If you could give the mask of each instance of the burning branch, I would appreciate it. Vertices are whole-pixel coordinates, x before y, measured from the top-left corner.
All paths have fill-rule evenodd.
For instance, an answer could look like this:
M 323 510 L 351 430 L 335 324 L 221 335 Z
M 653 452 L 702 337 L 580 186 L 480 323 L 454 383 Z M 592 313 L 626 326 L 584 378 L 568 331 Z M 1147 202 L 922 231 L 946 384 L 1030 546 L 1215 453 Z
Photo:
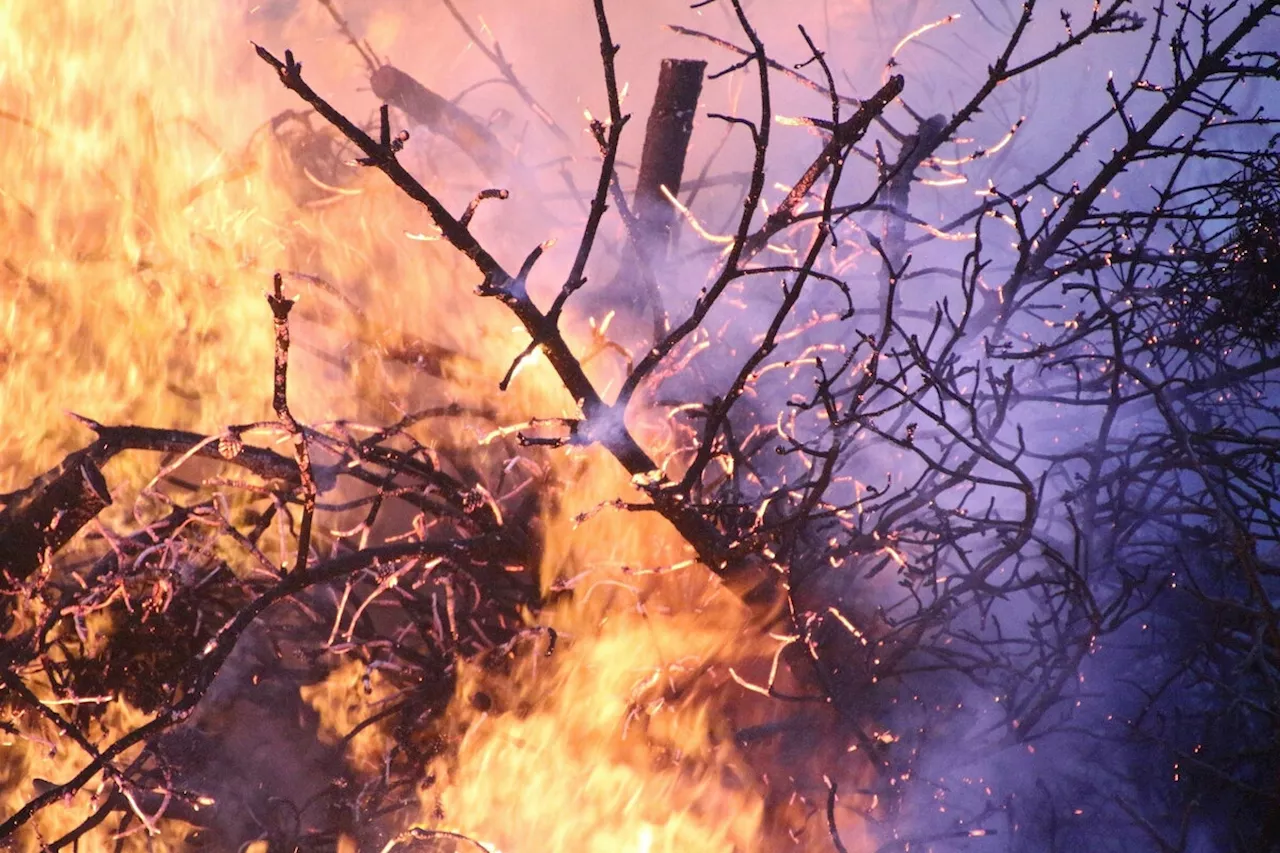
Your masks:
M 295 572 L 305 568 L 308 561 L 311 539 L 311 530 L 315 513 L 317 489 L 313 474 L 306 438 L 301 427 L 290 411 L 287 400 L 288 355 L 290 341 L 288 317 L 295 301 L 283 296 L 282 276 L 277 272 L 273 278 L 273 292 L 267 297 L 274 317 L 275 337 L 275 354 L 273 392 L 273 407 L 284 428 L 292 438 L 300 479 L 303 503 L 303 510 L 298 537 L 298 549 Z
M 276 70 L 283 84 L 302 98 L 364 152 L 369 164 L 382 170 L 406 195 L 425 206 L 445 239 L 468 258 L 485 277 L 477 292 L 500 299 L 517 316 L 581 407 L 583 416 L 578 432 L 589 440 L 603 444 L 632 475 L 654 483 L 650 490 L 658 508 L 698 552 L 703 562 L 723 577 L 729 585 L 745 594 L 774 586 L 774 572 L 735 555 L 718 531 L 693 507 L 669 494 L 662 478 L 652 480 L 659 468 L 632 437 L 622 420 L 626 404 L 637 382 L 654 367 L 661 356 L 647 355 L 632 374 L 614 407 L 603 402 L 550 316 L 541 312 L 529 298 L 521 276 L 508 273 L 459 220 L 454 218 L 441 203 L 400 165 L 390 144 L 390 133 L 385 110 L 382 119 L 382 143 L 376 142 L 337 111 L 302 80 L 301 66 L 287 50 L 283 63 L 261 46 L 254 46 L 259 56 Z M 700 322 L 702 311 L 692 316 L 653 350 L 665 354 Z M 612 47 L 602 7 L 596 7 L 606 62 L 606 80 L 610 79 Z M 619 133 L 624 120 L 616 108 L 616 81 L 611 86 L 614 113 L 611 133 Z M 596 229 L 589 224 L 584 233 L 584 247 L 579 256 L 585 262 Z M 576 266 L 565 287 L 571 291 L 581 275 Z M 524 275 L 541 252 L 536 249 L 526 260 Z M 725 274 L 719 287 L 721 291 L 735 276 Z M 753 200 L 744 215 L 743 228 L 749 221 Z M 593 208 L 604 212 L 599 193 Z M 767 132 L 761 134 L 760 151 L 767 143 Z

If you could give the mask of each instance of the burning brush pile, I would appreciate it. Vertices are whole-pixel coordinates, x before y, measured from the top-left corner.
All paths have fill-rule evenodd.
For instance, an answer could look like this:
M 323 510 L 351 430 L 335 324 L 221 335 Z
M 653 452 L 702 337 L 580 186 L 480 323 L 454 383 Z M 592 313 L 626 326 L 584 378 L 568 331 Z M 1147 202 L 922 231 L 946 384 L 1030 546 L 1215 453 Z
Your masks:
M 505 851 L 1035 850 L 1088 843 L 1091 849 L 1264 849 L 1280 832 L 1256 816 L 1280 807 L 1280 579 L 1275 335 L 1277 175 L 1268 151 L 1278 3 L 1200 12 L 1089 2 L 1050 21 L 1002 3 L 966 22 L 916 3 L 838 2 L 803 26 L 734 0 L 663 10 L 680 22 L 657 33 L 653 10 L 561 2 L 555 31 L 518 10 L 431 2 L 102 3 L 15 1 L 0 7 L 0 400 L 0 850 Z M 1061 67 L 1084 69 L 1107 44 L 1168 45 L 1079 94 L 1070 135 L 1039 88 Z M 979 50 L 991 51 L 970 75 L 925 59 Z M 1100 164 L 1090 137 L 1118 141 Z

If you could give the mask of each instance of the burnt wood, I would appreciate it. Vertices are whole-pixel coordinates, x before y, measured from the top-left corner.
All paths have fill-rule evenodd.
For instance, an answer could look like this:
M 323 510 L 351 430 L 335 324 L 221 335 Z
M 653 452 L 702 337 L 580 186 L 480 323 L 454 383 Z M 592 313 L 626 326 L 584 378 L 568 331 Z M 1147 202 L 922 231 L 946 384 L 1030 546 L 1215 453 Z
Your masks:
M 674 196 L 679 193 L 696 111 L 707 62 L 669 58 L 662 60 L 654 103 L 647 124 L 634 202 L 642 239 L 651 264 L 664 259 L 676 213 L 662 191 L 663 186 Z
M 14 495 L 0 514 L 0 568 L 12 579 L 24 579 L 40 565 L 47 554 L 56 553 L 85 525 L 112 502 L 106 482 L 90 449 L 69 454 L 62 463 L 35 480 L 28 488 Z
M 419 82 L 409 74 L 388 64 L 371 74 L 371 84 L 374 94 L 384 102 L 399 109 L 415 121 L 427 126 L 433 132 L 446 137 L 467 154 L 490 180 L 503 180 L 509 176 L 512 159 L 501 143 L 485 125 L 469 113 Z

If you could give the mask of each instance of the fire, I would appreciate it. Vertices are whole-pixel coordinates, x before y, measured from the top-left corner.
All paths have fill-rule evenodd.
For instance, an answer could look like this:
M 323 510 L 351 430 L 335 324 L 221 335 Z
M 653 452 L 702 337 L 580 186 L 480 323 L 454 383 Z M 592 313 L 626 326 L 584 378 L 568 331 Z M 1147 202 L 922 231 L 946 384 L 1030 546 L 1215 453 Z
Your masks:
M 214 124 L 195 92 L 216 90 L 216 54 L 210 44 L 182 54 L 180 81 L 163 82 L 156 69 L 175 66 L 174 47 L 192 41 L 188 27 L 210 40 L 217 29 L 214 7 L 204 6 L 180 22 L 159 2 L 107 9 L 100 4 L 16 2 L 0 9 L 0 120 L 5 141 L 0 157 L 5 178 L 0 191 L 0 219 L 5 239 L 5 261 L 0 273 L 7 304 L 0 321 L 0 349 L 6 367 L 0 375 L 0 393 L 8 403 L 0 421 L 6 440 L 0 463 L 4 483 L 20 483 L 84 439 L 64 410 L 93 412 L 100 419 L 208 425 L 265 414 L 260 389 L 241 381 L 262 358 L 270 358 L 270 343 L 254 332 L 262 279 L 255 266 L 280 262 L 279 237 L 262 223 L 276 190 L 237 172 L 221 141 L 206 134 L 210 127 L 244 138 L 249 128 Z
M 757 783 L 741 760 L 721 712 L 727 695 L 728 666 L 762 652 L 764 639 L 746 607 L 710 580 L 700 566 L 645 576 L 629 570 L 678 563 L 686 551 L 662 521 L 610 512 L 594 514 L 578 525 L 574 518 L 626 487 L 625 479 L 593 451 L 577 462 L 587 473 L 548 522 L 548 547 L 543 577 L 548 582 L 576 574 L 574 596 L 541 619 L 568 643 L 548 658 L 538 647 L 499 677 L 470 666 L 459 683 L 461 746 L 457 758 L 440 766 L 441 791 L 424 791 L 424 814 L 441 813 L 445 826 L 493 843 L 500 849 L 659 851 L 751 849 L 764 807 Z
M 5 240 L 0 282 L 8 303 L 0 314 L 0 435 L 0 491 L 18 487 L 87 439 L 67 409 L 103 422 L 160 425 L 221 435 L 227 425 L 270 418 L 271 335 L 261 293 L 278 269 L 301 299 L 295 339 L 306 347 L 289 376 L 296 414 L 312 424 L 340 417 L 381 424 L 435 400 L 493 412 L 499 425 L 574 415 L 574 406 L 543 359 L 527 358 L 504 396 L 493 391 L 524 344 L 500 306 L 475 299 L 470 270 L 439 243 L 408 239 L 430 224 L 378 177 L 338 164 L 335 138 L 288 103 L 244 43 L 255 20 L 222 3 L 174 4 L 161 0 L 43 2 L 17 0 L 0 5 L 0 223 Z M 503 851 L 722 851 L 759 849 L 765 832 L 783 833 L 785 820 L 766 827 L 766 784 L 736 742 L 737 728 L 768 723 L 779 710 L 734 682 L 738 672 L 767 672 L 777 647 L 768 625 L 714 581 L 664 520 L 604 505 L 639 495 L 627 474 L 599 450 L 569 448 L 545 462 L 565 489 L 543 508 L 545 591 L 562 591 L 560 603 L 528 616 L 529 637 L 503 659 L 465 663 L 445 725 L 458 747 L 424 769 L 414 826 L 463 834 Z M 36 779 L 66 780 L 87 757 L 63 739 L 45 721 L 0 746 L 0 809 L 8 817 L 36 794 Z M 300 697 L 319 715 L 318 739 L 332 746 L 393 696 L 389 685 L 348 659 Z M 131 498 L 155 471 L 154 459 L 124 456 L 109 467 L 118 507 L 101 517 L 106 526 L 133 513 Z M 77 826 L 91 811 L 91 789 L 72 803 L 44 811 L 22 843 L 28 850 Z M 313 9 L 290 23 L 290 37 L 326 35 L 332 47 L 307 58 L 322 80 L 326 60 L 343 72 L 351 60 Z M 354 772 L 374 773 L 390 742 L 384 727 L 370 726 L 353 739 L 346 761 Z M 134 823 L 131 848 L 181 849 L 185 835 L 179 820 Z M 115 697 L 101 743 L 111 742 L 146 716 Z M 422 440 L 482 446 L 482 437 L 448 425 L 427 425 Z M 112 832 L 105 824 L 84 837 L 81 849 L 112 849 Z M 368 21 L 372 38 L 393 41 L 394 22 L 384 14 Z M 618 365 L 603 357 L 590 367 L 603 388 Z M 661 418 L 637 429 L 662 446 Z M 561 639 L 552 655 L 544 647 L 551 630 Z M 427 352 L 436 371 L 415 371 Z M 155 806 L 149 802 L 130 805 L 139 816 Z

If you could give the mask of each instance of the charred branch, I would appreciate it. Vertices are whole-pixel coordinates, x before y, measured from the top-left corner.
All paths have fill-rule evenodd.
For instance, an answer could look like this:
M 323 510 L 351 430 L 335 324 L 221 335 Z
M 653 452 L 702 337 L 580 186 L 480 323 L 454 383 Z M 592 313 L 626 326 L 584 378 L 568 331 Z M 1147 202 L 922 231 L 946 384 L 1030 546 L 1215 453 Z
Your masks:
M 110 492 L 91 449 L 70 454 L 57 468 L 48 472 L 18 494 L 7 496 L 6 505 L 0 516 L 0 567 L 9 585 L 21 582 L 55 554 L 82 528 L 111 503 Z
M 664 59 L 661 64 L 657 90 L 646 128 L 634 199 L 634 208 L 641 232 L 640 238 L 651 264 L 661 264 L 665 259 L 666 249 L 676 217 L 669 198 L 679 196 L 688 147 L 707 62 L 699 60 Z

